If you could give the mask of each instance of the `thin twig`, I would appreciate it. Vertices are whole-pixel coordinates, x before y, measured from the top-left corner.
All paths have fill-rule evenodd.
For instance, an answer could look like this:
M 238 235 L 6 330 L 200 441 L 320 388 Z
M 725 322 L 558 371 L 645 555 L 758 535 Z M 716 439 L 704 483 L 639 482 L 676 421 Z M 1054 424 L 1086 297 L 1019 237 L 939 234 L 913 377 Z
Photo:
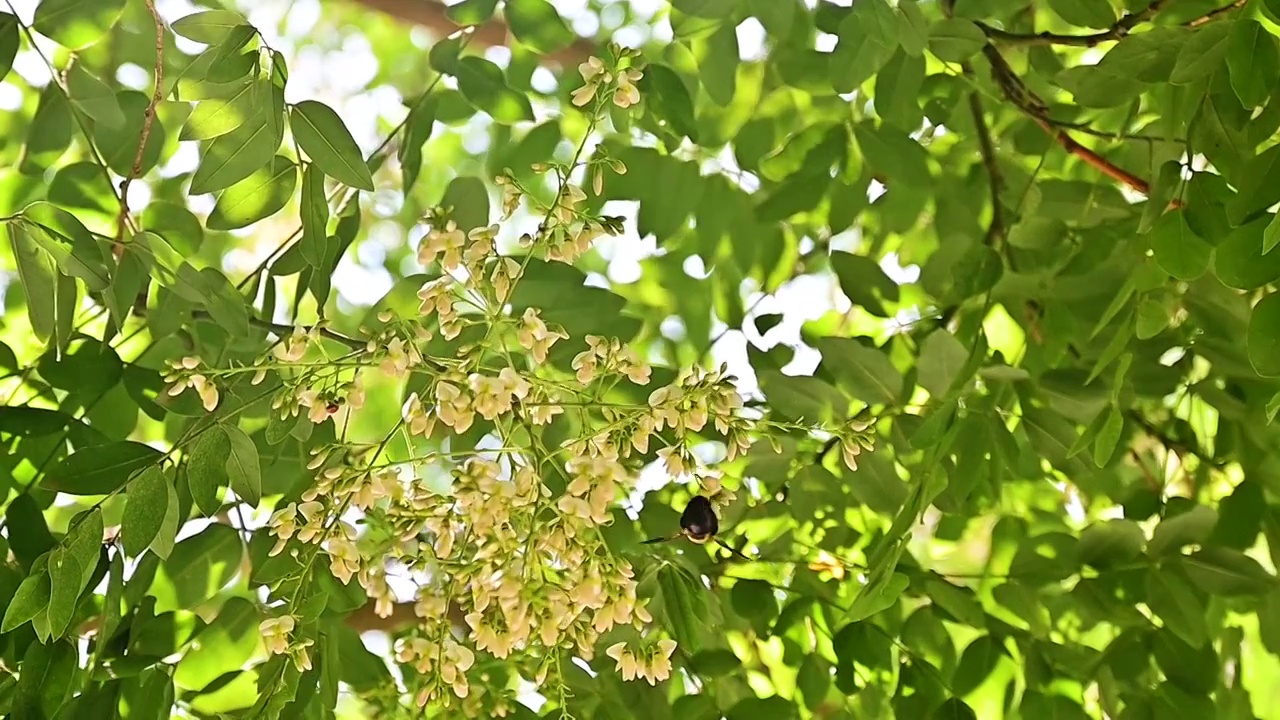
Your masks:
M 1028 115 L 1066 150 L 1097 170 L 1130 188 L 1145 195 L 1151 195 L 1149 182 L 1122 168 L 1079 143 L 1049 118 L 1047 105 L 1018 77 L 998 50 L 992 45 L 987 45 L 982 49 L 991 66 L 993 79 L 1004 95 L 1011 103 Z M 1176 198 L 1168 205 L 1172 209 L 1181 208 L 1183 203 Z
M 988 174 L 992 207 L 992 214 L 987 236 L 987 245 L 993 245 L 1005 237 L 1006 229 L 1000 198 L 1003 182 L 989 125 L 986 120 L 984 107 L 981 98 L 975 93 L 969 93 L 969 104 L 974 124 L 977 131 L 982 160 Z
M 297 330 L 308 334 L 314 327 L 304 326 L 294 326 L 277 323 L 251 316 L 249 316 L 249 324 L 260 329 L 267 330 L 283 337 L 291 335 Z M 314 328 L 320 336 L 343 344 L 353 349 L 364 349 L 368 342 L 347 336 L 324 327 L 315 326 Z M 207 311 L 194 311 L 192 315 L 194 319 L 213 320 L 212 316 Z
M 153 93 L 149 103 L 144 111 L 142 128 L 140 138 L 129 174 L 125 176 L 120 187 L 120 213 L 118 223 L 118 239 L 113 251 L 117 259 L 122 256 L 127 229 L 128 207 L 128 191 L 132 181 L 141 174 L 146 149 L 151 132 L 157 108 L 163 96 L 164 35 L 165 25 L 156 8 L 154 0 L 143 0 L 154 21 L 156 36 L 155 46 L 156 56 L 154 67 L 155 80 Z
M 1208 12 L 1204 15 L 1186 22 L 1182 25 L 1189 28 L 1196 28 L 1201 26 L 1216 19 L 1223 14 L 1242 8 L 1247 4 L 1248 0 L 1236 0 L 1235 2 Z
M 1128 35 L 1131 30 L 1138 25 L 1149 20 L 1158 13 L 1169 0 L 1154 0 L 1146 8 L 1135 13 L 1127 13 L 1106 30 L 1088 35 L 1066 35 L 1046 32 L 1036 33 L 1013 33 L 998 29 L 981 22 L 974 23 L 992 40 L 1006 44 L 1037 45 L 1062 45 L 1080 47 L 1094 47 L 1104 42 L 1117 41 Z

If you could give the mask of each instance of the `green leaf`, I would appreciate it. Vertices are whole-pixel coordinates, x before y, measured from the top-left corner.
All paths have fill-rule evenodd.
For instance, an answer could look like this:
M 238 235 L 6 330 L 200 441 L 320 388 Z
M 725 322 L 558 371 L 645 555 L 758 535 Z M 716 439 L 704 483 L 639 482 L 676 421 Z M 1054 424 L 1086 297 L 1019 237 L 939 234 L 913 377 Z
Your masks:
M 833 399 L 840 398 L 841 405 L 848 405 L 839 390 L 831 385 L 817 378 L 786 375 L 777 370 L 767 369 L 757 372 L 761 387 L 773 410 L 791 419 L 818 422 L 830 421 L 845 411 L 845 407 L 833 408 Z
M 710 19 L 718 19 L 723 18 L 730 14 L 738 4 L 737 0 L 672 0 L 672 6 L 680 12 L 694 17 Z
M 1141 340 L 1146 340 L 1154 337 L 1162 332 L 1167 328 L 1171 318 L 1164 304 L 1152 298 L 1144 298 L 1139 305 L 1137 313 L 1136 329 L 1135 333 L 1137 338 Z
M 180 506 L 178 493 L 172 482 L 165 481 L 166 496 L 166 507 L 163 520 L 154 538 L 150 544 L 150 549 L 156 556 L 162 560 L 168 559 L 174 547 L 177 533 L 184 520 Z
M 29 621 L 48 607 L 52 594 L 52 586 L 47 567 L 42 564 L 23 580 L 9 604 L 0 623 L 0 632 L 7 633 Z
M 189 688 L 204 688 L 224 673 L 237 671 L 250 659 L 260 643 L 259 624 L 261 619 L 254 603 L 244 597 L 232 597 L 219 609 L 217 617 L 195 635 L 190 649 L 178 663 L 174 671 L 174 679 L 177 686 Z
M 214 321 L 234 336 L 243 337 L 249 333 L 249 315 L 243 298 L 237 289 L 220 270 L 210 267 L 200 269 L 200 275 L 204 288 L 210 293 L 207 297 L 207 308 Z
M 433 97 L 418 101 L 411 109 L 407 118 L 403 141 L 397 149 L 397 156 L 401 166 L 403 181 L 403 191 L 406 195 L 410 193 L 421 171 L 423 147 L 430 137 L 435 123 L 438 102 Z M 433 50 L 440 45 L 438 42 Z
M 1271 293 L 1258 302 L 1252 309 L 1247 332 L 1246 345 L 1250 363 L 1259 375 L 1266 377 L 1280 377 L 1280 293 Z
M 473 229 L 489 226 L 490 212 L 488 191 L 483 181 L 476 177 L 460 176 L 451 180 L 440 203 L 442 207 L 452 208 L 451 218 L 462 232 L 469 232 Z
M 111 88 L 85 68 L 83 63 L 76 62 L 67 73 L 67 88 L 72 104 L 95 121 L 111 127 L 118 127 L 124 123 L 124 117 L 115 93 Z
M 674 564 L 665 564 L 658 569 L 656 576 L 661 596 L 663 613 L 670 630 L 677 642 L 688 650 L 696 652 L 703 646 L 707 630 L 707 595 L 705 589 L 686 571 Z
M 215 522 L 199 533 L 178 543 L 169 557 L 163 564 L 164 572 L 172 585 L 172 589 L 153 587 L 152 591 L 157 597 L 157 612 L 173 609 L 191 609 L 213 596 L 238 572 L 243 550 L 240 537 L 236 529 Z
M 225 189 L 248 177 L 256 170 L 271 162 L 282 140 L 279 133 L 280 119 L 273 105 L 262 108 L 239 127 L 204 144 L 200 162 L 191 180 L 189 194 L 196 195 L 214 192 Z
M 231 488 L 245 503 L 256 507 L 260 501 L 262 490 L 262 481 L 258 451 L 252 439 L 235 425 L 228 424 L 222 427 L 230 442 L 231 451 L 226 461 L 226 468 Z
M 356 142 L 336 112 L 323 103 L 307 100 L 294 105 L 290 110 L 290 124 L 294 137 L 312 161 L 328 175 L 353 188 L 369 191 L 374 189 L 371 173 Z
M 963 700 L 958 697 L 950 697 L 935 709 L 930 717 L 930 720 L 977 720 L 977 716 L 974 710 Z
M 230 97 L 205 99 L 197 104 L 184 125 L 179 137 L 181 141 L 198 140 L 209 140 L 230 133 L 251 120 L 255 114 L 262 112 L 269 98 L 265 96 L 266 90 L 265 83 L 244 83 Z
M 325 193 L 323 174 L 313 165 L 308 165 L 304 170 L 299 212 L 301 217 L 302 237 L 298 247 L 307 264 L 314 268 L 319 269 L 323 267 L 328 249 L 327 229 L 330 210 Z
M 1181 210 L 1164 213 L 1155 223 L 1149 235 L 1156 261 L 1169 274 L 1181 280 L 1189 281 L 1197 279 L 1207 270 L 1213 249 L 1211 245 L 1194 233 L 1187 223 L 1185 212 Z
M 1055 79 L 1058 84 L 1071 93 L 1076 103 L 1083 107 L 1092 108 L 1111 108 L 1120 106 L 1130 101 L 1141 93 L 1143 86 L 1136 78 L 1128 74 L 1114 74 L 1107 71 L 1100 65 L 1075 66 L 1058 73 Z
M 814 345 L 823 355 L 821 365 L 854 397 L 870 405 L 882 405 L 891 406 L 897 403 L 903 390 L 904 379 L 885 353 L 877 349 L 866 346 L 850 338 L 828 337 L 815 340 Z
M 51 465 L 40 484 L 44 489 L 79 496 L 110 494 L 122 487 L 134 472 L 157 463 L 163 454 L 147 445 L 129 441 L 123 441 L 83 449 Z
M 4 514 L 5 525 L 13 530 L 10 536 L 10 546 L 14 554 L 24 568 L 31 569 L 39 558 L 55 546 L 55 541 L 50 533 L 41 509 L 29 494 L 22 494 L 11 501 Z
M 918 99 L 925 77 L 925 59 L 921 56 L 913 56 L 903 51 L 898 51 L 876 76 L 874 102 L 876 112 L 882 119 L 910 132 L 916 130 L 920 125 L 922 114 Z
M 1155 529 L 1146 549 L 1149 555 L 1156 557 L 1176 551 L 1184 546 L 1203 542 L 1210 536 L 1218 520 L 1218 513 L 1213 508 L 1202 505 L 1196 505 L 1181 514 L 1165 517 Z
M 807 655 L 801 662 L 798 672 L 796 683 L 806 707 L 812 711 L 820 707 L 829 692 L 832 681 L 831 665 L 817 653 Z
M 1100 429 L 1094 443 L 1094 463 L 1100 467 L 1104 467 L 1113 455 L 1118 444 L 1123 426 L 1123 412 L 1117 407 L 1113 406 L 1110 410 L 1104 424 Z
M 70 144 L 75 125 L 70 105 L 56 83 L 49 83 L 40 94 L 35 114 L 30 123 L 19 168 L 24 174 L 35 175 L 47 169 L 63 155 Z
M 900 0 L 897 7 L 898 13 L 898 34 L 902 49 L 913 58 L 922 56 L 927 45 L 929 34 L 928 22 L 914 0 Z
M 831 268 L 840 282 L 840 289 L 851 302 L 879 318 L 888 318 L 891 314 L 881 301 L 895 302 L 899 301 L 899 287 L 884 271 L 875 260 L 837 250 L 831 253 Z
M 1134 520 L 1124 519 L 1113 519 L 1092 524 L 1081 533 L 1078 546 L 1079 555 L 1082 562 L 1100 568 L 1104 568 L 1132 561 L 1141 555 L 1146 539 L 1142 529 Z
M 968 644 L 963 652 L 951 683 L 951 690 L 958 698 L 967 695 L 979 687 L 994 670 L 1001 657 L 1008 654 L 999 640 L 991 635 L 982 635 Z
M 914 188 L 928 188 L 931 184 L 931 176 L 928 165 L 926 152 L 919 144 L 903 131 L 886 125 L 876 127 L 864 122 L 855 126 L 855 135 L 868 163 L 872 169 L 891 179 L 900 181 Z
M 850 622 L 854 622 L 874 616 L 891 607 L 897 602 L 911 582 L 904 574 L 894 573 L 878 586 L 867 586 L 863 588 L 846 615 L 845 619 Z
M 526 95 L 510 88 L 500 67 L 482 57 L 468 56 L 458 60 L 456 71 L 458 89 L 466 100 L 477 109 L 487 113 L 499 124 L 510 125 L 522 121 L 531 121 L 535 119 L 530 101 Z
M 979 52 L 987 42 L 986 35 L 973 21 L 957 18 L 945 18 L 935 23 L 930 29 L 929 40 L 929 50 L 937 57 L 945 62 L 953 62 L 957 63 L 966 61 Z
M 735 612 L 750 621 L 758 628 L 767 628 L 779 614 L 778 602 L 774 596 L 774 590 L 766 582 L 758 580 L 736 580 L 730 592 L 730 601 Z
M 853 9 L 840 24 L 837 33 L 839 41 L 835 49 L 830 55 L 830 77 L 832 85 L 838 93 L 850 93 L 878 72 L 892 56 L 898 44 L 898 19 L 885 0 L 864 0 L 854 4 Z
M 1208 546 L 1181 559 L 1188 576 L 1195 585 L 1210 594 L 1229 597 L 1249 595 L 1262 595 L 1276 588 L 1276 577 L 1265 570 L 1257 561 L 1238 550 L 1214 546 Z
M 917 363 L 920 384 L 936 398 L 945 397 L 968 360 L 969 352 L 960 341 L 944 329 L 939 329 L 930 334 L 921 345 Z
M 81 279 L 91 291 L 102 291 L 109 285 L 109 274 L 102 248 L 89 231 L 73 214 L 41 200 L 25 208 L 23 214 L 25 218 L 40 227 L 30 229 L 30 237 L 41 245 L 52 258 L 64 275 Z
M 1246 109 L 1264 105 L 1280 78 L 1280 55 L 1275 37 L 1259 23 L 1251 18 L 1241 17 L 1232 22 L 1227 42 L 1226 59 L 1230 74 L 1231 85 Z
M 1280 412 L 1280 392 L 1279 392 L 1269 400 L 1266 407 L 1267 420 L 1270 424 L 1274 419 L 1277 413 Z
M 146 245 L 146 238 L 140 235 L 135 237 L 133 241 L 125 245 L 120 257 L 105 298 L 111 313 L 112 324 L 117 333 L 122 331 L 126 319 L 132 311 L 132 307 L 141 293 L 149 284 L 151 266 L 149 250 Z
M 569 28 L 553 6 L 545 0 L 507 0 L 504 7 L 504 16 L 508 26 L 517 40 L 540 53 L 549 54 L 561 50 L 572 43 L 577 37 Z
M 233 29 L 247 24 L 246 19 L 238 13 L 228 10 L 211 10 L 196 13 L 182 17 L 172 23 L 171 28 L 175 34 L 197 42 L 213 45 L 223 42 Z
M 153 465 L 141 471 L 129 484 L 124 514 L 121 524 L 121 540 L 126 553 L 135 557 L 143 552 L 152 544 L 165 522 L 171 490 L 171 484 L 160 467 Z
M 297 166 L 285 157 L 276 155 L 270 164 L 254 170 L 249 176 L 226 189 L 220 196 L 207 222 L 207 227 L 212 230 L 229 230 L 242 228 L 271 216 L 280 211 L 292 197 L 297 183 Z
M 118 175 L 124 176 L 132 173 L 145 122 L 145 115 L 150 103 L 149 96 L 141 92 L 130 90 L 117 92 L 116 99 L 125 120 L 117 128 L 99 123 L 93 127 L 93 136 L 109 168 Z M 138 171 L 139 176 L 146 174 L 158 164 L 161 152 L 166 142 L 167 132 L 163 122 L 151 122 L 151 127 Z
M 17 52 L 21 44 L 21 37 L 19 29 L 18 19 L 13 15 L 8 13 L 0 13 L 0 80 L 4 79 L 10 71 Z
M 36 9 L 32 23 L 32 28 L 70 50 L 80 50 L 95 43 L 106 34 L 108 30 L 118 22 L 125 6 L 125 0 L 42 0 Z
M 1263 254 L 1263 233 L 1272 218 L 1264 216 L 1232 231 L 1215 250 L 1214 270 L 1220 280 L 1229 287 L 1244 290 L 1253 290 L 1280 278 L 1280 253 Z
M 463 27 L 480 24 L 489 20 L 494 14 L 498 0 L 463 0 L 463 1 L 449 6 L 446 10 L 447 17 L 455 23 Z
M 698 69 L 702 86 L 714 102 L 723 107 L 731 106 L 736 93 L 736 79 L 740 58 L 736 26 L 731 23 L 725 23 L 704 41 L 695 43 L 694 47 L 699 56 Z
M 1117 19 L 1115 9 L 1108 0 L 1049 0 L 1048 4 L 1050 9 L 1068 24 L 1099 29 L 1110 27 Z
M 1280 241 L 1280 214 L 1274 214 L 1271 220 L 1264 231 L 1263 238 L 1263 254 L 1265 255 L 1271 252 Z
M 1280 200 L 1280 187 L 1276 187 L 1276 183 L 1280 183 L 1280 147 L 1272 146 L 1247 162 L 1236 184 L 1239 192 L 1229 203 L 1229 211 L 1232 223 L 1238 225 L 1249 220 L 1254 220 L 1254 214 L 1265 210 Z
M 686 136 L 694 142 L 698 142 L 699 135 L 695 118 L 693 100 L 686 85 L 676 71 L 666 65 L 654 63 L 647 65 L 637 86 L 651 111 L 675 133 Z
M 187 477 L 194 504 L 205 516 L 213 516 L 221 506 L 218 491 L 218 487 L 230 485 L 226 462 L 231 453 L 231 441 L 218 425 L 200 433 L 190 448 L 187 465 Z
M 114 637 L 122 616 L 121 606 L 123 598 L 125 581 L 124 576 L 124 554 L 119 552 L 113 552 L 109 561 L 108 578 L 108 584 L 104 599 L 103 618 L 99 637 L 110 639 Z
M 1173 85 L 1187 85 L 1214 72 L 1222 63 L 1228 47 L 1229 34 L 1233 23 L 1218 22 L 1207 24 L 1195 30 L 1180 51 L 1169 80 Z
M 1206 643 L 1208 633 L 1205 617 L 1205 609 L 1188 582 L 1180 574 L 1170 570 L 1152 567 L 1147 573 L 1145 579 L 1146 603 L 1168 628 L 1193 647 L 1200 648 Z
M 85 569 L 78 558 L 62 547 L 51 553 L 48 570 L 51 581 L 51 590 L 48 610 L 49 628 L 54 639 L 61 638 L 70 624 L 80 593 L 79 580 Z
M 33 238 L 30 231 L 19 222 L 0 223 L 0 230 L 7 234 L 19 281 L 22 287 L 31 327 L 38 339 L 47 340 L 53 335 L 57 312 L 55 304 L 56 280 L 59 274 L 54 259 Z

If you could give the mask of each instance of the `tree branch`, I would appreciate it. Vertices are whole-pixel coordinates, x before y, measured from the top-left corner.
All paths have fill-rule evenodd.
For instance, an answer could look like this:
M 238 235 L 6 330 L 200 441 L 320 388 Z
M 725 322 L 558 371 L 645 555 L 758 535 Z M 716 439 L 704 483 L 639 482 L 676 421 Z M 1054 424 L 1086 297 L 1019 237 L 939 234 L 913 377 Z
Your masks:
M 307 332 L 312 328 L 304 326 L 298 327 L 271 322 L 250 315 L 249 324 L 260 329 L 267 330 L 283 337 L 290 335 L 297 329 Z M 319 335 L 343 344 L 353 349 L 361 349 L 366 347 L 367 342 L 341 334 L 326 328 L 317 328 Z M 194 319 L 212 320 L 212 316 L 204 311 L 194 311 L 192 315 Z
M 1028 115 L 1069 153 L 1111 178 L 1132 189 L 1145 195 L 1150 195 L 1150 184 L 1145 180 L 1113 163 L 1075 140 L 1049 117 L 1047 105 L 1027 87 L 1012 69 L 994 45 L 987 44 L 982 50 L 991 65 L 993 79 L 1005 97 L 1018 108 Z M 1182 207 L 1182 202 L 1175 198 L 1170 204 L 1170 208 Z
M 1248 0 L 1236 0 L 1230 4 L 1211 11 L 1202 16 L 1191 20 L 1184 23 L 1184 27 L 1195 28 L 1212 21 L 1224 14 L 1242 8 L 1247 4 Z
M 992 216 L 987 235 L 987 243 L 991 245 L 1005 238 L 1006 228 L 1000 198 L 1003 180 L 998 163 L 990 129 L 985 117 L 985 109 L 978 93 L 974 92 L 969 95 L 969 106 L 978 137 L 981 155 L 989 180 L 992 209 Z
M 163 98 L 164 42 L 165 25 L 155 6 L 154 0 L 143 0 L 153 20 L 155 29 L 155 47 L 156 57 L 154 65 L 154 89 L 150 100 L 143 113 L 143 123 L 129 174 L 125 176 L 120 185 L 120 206 L 118 222 L 118 234 L 112 250 L 116 260 L 122 259 L 129 222 L 128 193 L 132 181 L 141 174 L 147 145 L 150 137 L 157 108 Z
M 464 28 L 446 15 L 446 6 L 436 0 L 350 0 L 360 6 L 384 13 L 394 18 L 423 27 L 442 38 Z M 596 43 L 581 37 L 562 50 L 551 53 L 540 55 L 540 60 L 546 64 L 559 67 L 573 66 L 596 54 L 598 50 Z M 476 27 L 471 42 L 473 46 L 483 48 L 509 46 L 510 34 L 507 26 L 501 19 L 495 19 Z
M 1045 32 L 1028 34 L 1007 32 L 981 22 L 974 23 L 992 40 L 1006 44 L 1035 45 L 1062 45 L 1080 47 L 1094 47 L 1105 42 L 1116 41 L 1126 36 L 1135 26 L 1152 19 L 1169 0 L 1153 0 L 1146 8 L 1135 13 L 1127 13 L 1105 31 L 1086 35 L 1067 35 Z

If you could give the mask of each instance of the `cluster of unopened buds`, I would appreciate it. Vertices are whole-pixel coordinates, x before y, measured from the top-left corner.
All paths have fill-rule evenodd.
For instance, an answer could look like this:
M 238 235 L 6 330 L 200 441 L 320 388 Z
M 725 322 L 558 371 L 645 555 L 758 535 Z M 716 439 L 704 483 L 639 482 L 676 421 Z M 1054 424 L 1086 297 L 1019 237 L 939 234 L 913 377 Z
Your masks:
M 203 373 L 195 372 L 201 365 L 200 357 L 188 356 L 175 361 L 168 361 L 171 372 L 164 377 L 164 381 L 170 385 L 166 393 L 172 397 L 179 395 L 189 387 L 197 392 L 206 411 L 212 412 L 217 408 L 219 401 L 219 392 L 217 386 Z
M 869 451 L 874 448 L 872 437 L 866 432 L 872 423 L 860 421 L 851 421 L 843 430 L 838 439 L 840 445 L 842 460 L 851 471 L 856 471 L 858 467 L 858 459 L 864 449 Z

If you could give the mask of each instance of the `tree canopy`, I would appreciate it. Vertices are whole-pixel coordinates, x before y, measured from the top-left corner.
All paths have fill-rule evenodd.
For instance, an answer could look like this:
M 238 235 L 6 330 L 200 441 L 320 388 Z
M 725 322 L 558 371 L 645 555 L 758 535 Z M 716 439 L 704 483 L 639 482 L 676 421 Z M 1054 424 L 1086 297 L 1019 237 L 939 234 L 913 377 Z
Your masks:
M 0 713 L 16 718 L 576 717 L 693 720 L 772 718 L 1280 718 L 1280 321 L 1280 0 L 582 0 L 239 0 L 15 0 L 0 7 L 0 490 Z

